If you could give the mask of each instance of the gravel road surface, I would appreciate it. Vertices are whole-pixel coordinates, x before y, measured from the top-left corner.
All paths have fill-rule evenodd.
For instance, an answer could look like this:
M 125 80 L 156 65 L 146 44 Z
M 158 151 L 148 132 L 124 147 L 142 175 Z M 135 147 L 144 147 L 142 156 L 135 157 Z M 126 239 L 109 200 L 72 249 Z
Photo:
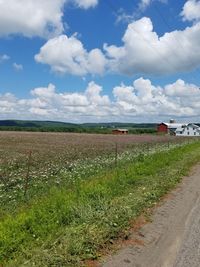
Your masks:
M 130 245 L 122 248 L 115 254 L 105 259 L 99 266 L 106 267 L 200 267 L 200 165 L 193 169 L 189 177 L 184 178 L 182 182 L 177 189 L 172 192 L 155 211 L 152 217 L 152 222 L 145 225 L 136 233 L 132 233 L 131 239 L 141 241 L 136 245 Z

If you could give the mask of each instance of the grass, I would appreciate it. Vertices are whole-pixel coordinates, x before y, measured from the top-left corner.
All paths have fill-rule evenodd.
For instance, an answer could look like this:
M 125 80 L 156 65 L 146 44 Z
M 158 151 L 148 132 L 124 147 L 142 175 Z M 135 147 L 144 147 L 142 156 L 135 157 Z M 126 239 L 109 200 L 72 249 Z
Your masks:
M 183 176 L 187 174 L 191 167 L 200 160 L 200 143 L 197 142 L 146 156 L 142 154 L 131 161 L 120 163 L 116 169 L 112 169 L 103 174 L 99 174 L 93 177 L 84 181 L 80 181 L 75 187 L 70 189 L 52 188 L 48 195 L 33 201 L 21 207 L 14 215 L 10 214 L 5 215 L 1 220 L 0 225 L 0 263 L 5 266 L 80 266 L 84 260 L 98 258 L 100 250 L 107 244 L 111 243 L 121 234 L 126 232 L 129 226 L 130 221 L 137 218 L 145 209 L 154 206 L 164 194 L 176 186 Z
M 161 149 L 169 143 L 172 146 L 185 142 L 185 138 L 180 138 L 164 136 L 142 135 L 129 135 L 125 136 L 105 135 L 72 134 L 56 133 L 42 133 L 0 132 L 0 218 L 6 213 L 15 211 L 24 201 L 24 196 L 27 186 L 24 185 L 28 179 L 28 189 L 26 200 L 35 198 L 36 199 L 49 193 L 49 189 L 56 186 L 68 188 L 78 180 L 82 180 L 102 172 L 115 166 L 116 143 L 120 161 L 124 153 L 126 161 L 129 153 L 131 158 L 146 150 L 156 150 Z M 28 164 L 30 151 L 32 152 L 31 157 L 30 164 Z M 29 168 L 29 176 L 27 174 Z

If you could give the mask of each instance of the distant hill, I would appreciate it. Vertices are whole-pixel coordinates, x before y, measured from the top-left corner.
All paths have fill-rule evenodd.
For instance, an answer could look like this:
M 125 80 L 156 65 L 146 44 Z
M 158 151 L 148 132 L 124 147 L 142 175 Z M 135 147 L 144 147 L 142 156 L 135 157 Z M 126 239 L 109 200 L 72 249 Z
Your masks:
M 50 121 L 33 121 L 15 120 L 0 120 L 0 126 L 9 126 L 26 127 L 68 127 L 75 126 L 75 124 L 62 122 Z
M 0 120 L 0 129 L 1 131 L 5 130 L 14 131 L 38 131 L 49 132 L 47 131 L 54 132 L 77 132 L 100 133 L 111 133 L 113 128 L 125 128 L 129 129 L 130 133 L 151 133 L 155 132 L 156 126 L 158 124 L 152 123 L 142 123 L 138 124 L 134 123 L 123 123 L 119 122 L 101 123 L 88 123 L 78 124 L 62 122 L 52 121 L 38 121 L 18 120 Z

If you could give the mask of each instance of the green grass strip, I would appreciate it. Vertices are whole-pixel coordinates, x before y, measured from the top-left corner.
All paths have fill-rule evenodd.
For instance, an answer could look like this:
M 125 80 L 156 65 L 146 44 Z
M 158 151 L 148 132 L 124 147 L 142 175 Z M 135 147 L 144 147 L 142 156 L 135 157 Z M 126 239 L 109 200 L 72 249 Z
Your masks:
M 15 216 L 9 215 L 4 218 L 0 223 L 0 263 L 5 266 L 80 266 L 82 261 L 86 259 L 94 259 L 98 257 L 98 251 L 107 243 L 118 237 L 119 233 L 128 229 L 130 220 L 134 219 L 147 208 L 155 205 L 163 195 L 173 188 L 190 169 L 192 165 L 200 161 L 200 143 L 197 142 L 180 147 L 174 148 L 168 151 L 159 152 L 148 156 L 141 156 L 135 161 L 121 164 L 115 170 L 111 170 L 102 176 L 94 177 L 90 180 L 80 183 L 75 191 L 52 189 L 48 197 L 41 198 L 20 210 Z

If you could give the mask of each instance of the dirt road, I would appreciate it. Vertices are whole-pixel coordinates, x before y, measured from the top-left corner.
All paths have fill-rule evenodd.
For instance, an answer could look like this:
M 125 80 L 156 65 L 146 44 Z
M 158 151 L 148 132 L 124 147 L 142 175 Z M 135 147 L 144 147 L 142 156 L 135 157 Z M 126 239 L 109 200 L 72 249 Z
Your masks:
M 104 260 L 101 266 L 106 267 L 200 267 L 200 165 L 193 169 L 190 176 L 183 179 L 183 182 L 179 185 L 177 189 L 172 192 L 155 211 L 152 217 L 152 222 L 147 224 L 140 229 L 138 233 L 132 233 L 131 240 L 139 240 L 138 245 L 130 245 L 123 248 L 114 255 Z

